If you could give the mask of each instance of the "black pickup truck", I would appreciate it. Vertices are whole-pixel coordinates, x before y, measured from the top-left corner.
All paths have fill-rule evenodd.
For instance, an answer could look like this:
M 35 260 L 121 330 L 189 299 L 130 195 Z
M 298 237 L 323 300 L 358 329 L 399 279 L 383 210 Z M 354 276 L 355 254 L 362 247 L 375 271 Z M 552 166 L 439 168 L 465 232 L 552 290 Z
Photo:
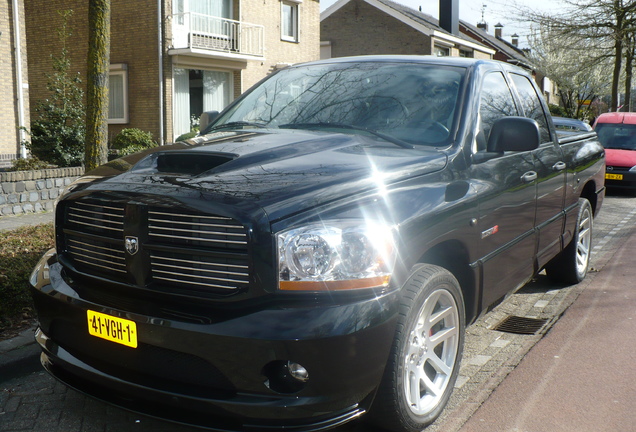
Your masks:
M 572 284 L 585 278 L 590 257 L 593 220 L 604 198 L 604 152 L 593 131 L 559 139 L 538 88 L 523 70 L 495 61 L 452 58 L 379 56 L 335 59 L 288 67 L 266 78 L 220 113 L 210 113 L 211 123 L 194 139 L 115 160 L 89 173 L 67 189 L 56 206 L 56 249 L 47 252 L 30 278 L 40 325 L 35 337 L 43 349 L 42 362 L 48 372 L 75 389 L 130 410 L 221 431 L 278 430 L 310 431 L 328 429 L 360 417 L 393 431 L 419 431 L 439 416 L 453 389 L 462 356 L 465 328 L 490 306 L 545 269 L 550 278 Z

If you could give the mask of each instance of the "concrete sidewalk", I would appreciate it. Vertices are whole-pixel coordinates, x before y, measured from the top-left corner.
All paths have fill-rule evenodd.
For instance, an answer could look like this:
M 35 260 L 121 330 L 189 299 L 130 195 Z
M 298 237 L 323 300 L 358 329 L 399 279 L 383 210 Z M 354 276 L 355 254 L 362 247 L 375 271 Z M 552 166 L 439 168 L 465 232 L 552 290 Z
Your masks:
M 462 428 L 460 432 L 545 432 L 562 431 L 566 432 L 633 431 L 636 427 L 636 394 L 633 384 L 636 380 L 636 300 L 634 256 L 636 256 L 636 234 L 632 234 L 554 326 L 549 333 L 528 352 L 521 363 L 510 373 Z
M 12 230 L 23 226 L 32 225 L 36 225 L 55 221 L 54 220 L 54 212 L 45 212 L 41 213 L 30 213 L 21 215 L 9 216 L 0 216 L 0 231 Z

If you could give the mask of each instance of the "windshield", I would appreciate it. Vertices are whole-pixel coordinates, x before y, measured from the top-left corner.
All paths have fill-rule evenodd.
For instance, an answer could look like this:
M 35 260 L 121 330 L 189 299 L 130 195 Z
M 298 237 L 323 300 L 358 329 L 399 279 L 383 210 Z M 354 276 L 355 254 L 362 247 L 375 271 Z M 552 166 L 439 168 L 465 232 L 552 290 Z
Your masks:
M 230 127 L 253 127 L 284 128 L 338 131 L 345 133 L 369 133 L 399 143 L 438 145 L 448 139 L 454 120 L 458 96 L 465 70 L 457 67 L 430 66 L 422 64 L 370 63 L 362 62 L 292 67 L 279 72 L 262 83 L 233 106 L 214 123 L 208 131 Z
M 636 150 L 636 124 L 622 124 L 601 123 L 597 124 L 595 129 L 598 135 L 599 140 L 605 149 L 617 149 Z

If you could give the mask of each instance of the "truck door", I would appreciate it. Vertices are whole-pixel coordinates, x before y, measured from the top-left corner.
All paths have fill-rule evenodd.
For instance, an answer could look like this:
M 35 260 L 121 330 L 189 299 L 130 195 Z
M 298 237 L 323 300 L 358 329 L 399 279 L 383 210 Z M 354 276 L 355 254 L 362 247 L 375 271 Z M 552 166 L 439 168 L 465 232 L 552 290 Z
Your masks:
M 521 152 L 507 152 L 503 155 L 471 166 L 473 180 L 480 189 L 478 229 L 480 233 L 479 248 L 481 257 L 478 263 L 482 272 L 482 306 L 488 306 L 511 290 L 528 281 L 532 275 L 536 237 L 534 229 L 536 192 L 536 174 L 534 170 L 534 157 L 531 151 Z M 484 76 L 481 94 L 474 152 L 485 151 L 490 130 L 495 121 L 501 117 L 520 115 L 509 86 L 502 72 L 491 72 Z
M 557 254 L 561 248 L 560 240 L 563 228 L 564 218 L 563 208 L 565 195 L 566 167 L 562 151 L 557 142 L 556 137 L 551 136 L 544 107 L 536 90 L 529 78 L 519 74 L 511 73 L 511 77 L 517 92 L 525 116 L 536 120 L 539 126 L 541 141 L 540 147 L 534 151 L 535 171 L 537 175 L 537 205 L 535 223 L 538 232 L 537 247 L 537 259 L 539 268 L 543 267 L 551 257 Z

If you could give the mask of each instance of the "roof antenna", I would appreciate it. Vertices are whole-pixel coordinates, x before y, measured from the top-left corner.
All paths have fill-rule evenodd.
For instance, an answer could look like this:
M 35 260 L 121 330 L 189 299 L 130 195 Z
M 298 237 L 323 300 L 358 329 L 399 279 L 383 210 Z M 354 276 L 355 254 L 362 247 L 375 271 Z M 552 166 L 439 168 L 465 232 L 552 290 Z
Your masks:
M 484 23 L 485 25 L 485 20 L 484 16 L 485 14 L 485 10 L 487 6 L 486 4 L 482 4 L 481 13 L 481 23 Z

